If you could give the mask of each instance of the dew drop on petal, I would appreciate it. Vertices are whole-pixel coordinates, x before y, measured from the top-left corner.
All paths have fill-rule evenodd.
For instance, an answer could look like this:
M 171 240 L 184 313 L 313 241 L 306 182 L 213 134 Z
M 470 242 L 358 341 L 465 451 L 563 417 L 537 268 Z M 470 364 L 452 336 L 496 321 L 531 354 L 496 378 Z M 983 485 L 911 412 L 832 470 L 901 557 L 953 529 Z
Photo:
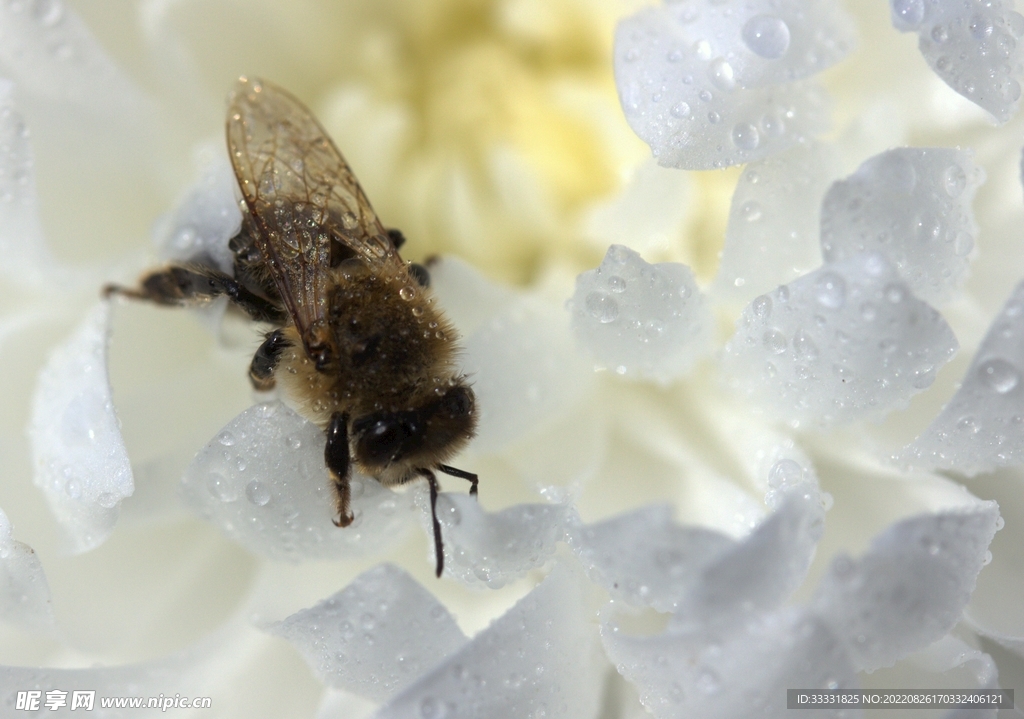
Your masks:
M 1013 390 L 1020 383 L 1020 373 L 1014 365 L 1002 358 L 992 358 L 982 363 L 978 368 L 978 373 L 983 383 L 998 394 L 1006 394 Z
M 259 481 L 253 480 L 246 485 L 245 492 L 247 499 L 253 504 L 257 506 L 264 506 L 269 503 L 271 497 L 270 492 L 266 485 Z
M 954 164 L 947 168 L 943 174 L 943 186 L 947 194 L 952 198 L 958 197 L 966 187 L 967 181 L 966 175 L 963 169 L 958 165 Z
M 782 459 L 773 464 L 768 473 L 768 483 L 770 487 L 777 489 L 781 487 L 793 484 L 802 479 L 803 475 L 803 469 L 799 463 L 791 459 Z
M 734 88 L 736 84 L 734 72 L 733 68 L 725 58 L 719 57 L 712 62 L 708 70 L 708 77 L 715 86 L 722 90 L 728 91 Z
M 112 493 L 106 492 L 101 494 L 97 498 L 97 504 L 101 507 L 108 509 L 114 508 L 119 503 L 118 497 Z
M 781 354 L 786 351 L 787 343 L 786 337 L 780 332 L 776 330 L 769 330 L 764 333 L 762 340 L 765 349 L 774 354 Z
M 732 133 L 732 139 L 733 143 L 738 149 L 745 150 L 754 150 L 760 145 L 760 137 L 757 128 L 749 123 L 737 123 L 734 127 Z
M 905 28 L 915 28 L 919 26 L 924 18 L 925 8 L 923 0 L 893 0 L 892 5 L 893 14 Z
M 818 280 L 815 290 L 815 296 L 818 303 L 830 309 L 838 309 L 842 307 L 845 301 L 846 285 L 842 277 L 837 274 L 829 272 L 822 275 Z
M 603 324 L 611 323 L 618 317 L 619 309 L 617 302 L 607 294 L 603 292 L 592 292 L 587 295 L 585 301 L 586 309 L 593 317 Z
M 780 18 L 768 15 L 758 15 L 749 19 L 744 25 L 742 31 L 742 39 L 750 51 L 762 58 L 769 59 L 776 59 L 782 57 L 788 49 L 790 42 L 790 30 L 785 21 Z

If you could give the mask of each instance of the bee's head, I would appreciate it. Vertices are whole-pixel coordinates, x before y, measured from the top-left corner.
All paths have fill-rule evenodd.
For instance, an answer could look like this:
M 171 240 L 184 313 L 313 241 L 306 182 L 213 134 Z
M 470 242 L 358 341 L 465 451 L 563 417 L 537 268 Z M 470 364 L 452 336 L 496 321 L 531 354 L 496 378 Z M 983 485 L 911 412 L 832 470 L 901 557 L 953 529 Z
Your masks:
M 476 425 L 475 398 L 471 388 L 459 379 L 442 395 L 430 395 L 430 399 L 418 406 L 398 411 L 384 411 L 371 413 L 353 420 L 350 434 L 353 443 L 354 457 L 368 473 L 374 475 L 385 485 L 397 484 L 406 481 L 416 474 L 416 469 L 437 467 L 461 449 L 474 434 Z

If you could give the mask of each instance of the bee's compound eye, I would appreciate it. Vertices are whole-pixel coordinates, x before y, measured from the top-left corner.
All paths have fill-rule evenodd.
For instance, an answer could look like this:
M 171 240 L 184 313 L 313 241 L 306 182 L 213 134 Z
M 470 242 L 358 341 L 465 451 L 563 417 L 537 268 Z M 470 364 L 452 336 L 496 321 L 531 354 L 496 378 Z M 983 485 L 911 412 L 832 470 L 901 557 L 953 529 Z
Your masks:
M 441 407 L 443 412 L 448 415 L 454 417 L 461 417 L 472 413 L 474 405 L 474 399 L 472 391 L 468 388 L 463 386 L 456 386 L 449 390 L 441 400 Z
M 378 419 L 371 424 L 359 441 L 361 455 L 370 461 L 385 461 L 392 460 L 399 454 L 407 440 L 419 431 L 418 425 L 407 418 L 392 415 Z

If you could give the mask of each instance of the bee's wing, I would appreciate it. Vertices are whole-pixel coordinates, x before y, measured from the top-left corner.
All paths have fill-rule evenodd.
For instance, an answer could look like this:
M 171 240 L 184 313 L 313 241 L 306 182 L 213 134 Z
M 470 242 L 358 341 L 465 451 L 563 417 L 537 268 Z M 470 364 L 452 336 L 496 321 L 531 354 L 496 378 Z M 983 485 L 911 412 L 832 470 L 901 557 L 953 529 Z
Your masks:
M 332 237 L 349 248 L 376 273 L 404 265 L 347 163 L 310 111 L 289 93 L 269 82 L 240 78 L 230 98 L 227 125 L 228 148 L 235 173 L 245 201 L 257 227 L 255 242 L 262 254 L 310 355 L 312 346 L 322 346 L 330 285 L 330 249 Z

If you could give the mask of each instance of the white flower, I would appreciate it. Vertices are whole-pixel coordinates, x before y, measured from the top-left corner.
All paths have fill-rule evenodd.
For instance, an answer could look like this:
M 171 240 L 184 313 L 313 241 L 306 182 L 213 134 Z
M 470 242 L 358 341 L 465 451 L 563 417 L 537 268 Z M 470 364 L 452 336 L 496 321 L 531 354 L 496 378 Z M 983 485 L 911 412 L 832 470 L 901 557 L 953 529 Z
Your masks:
M 809 15 L 787 0 L 774 16 L 755 2 L 736 15 L 725 5 L 688 0 L 627 18 L 623 5 L 597 0 L 424 0 L 374 3 L 138 2 L 130 15 L 50 0 L 12 0 L 0 6 L 0 352 L 5 366 L 0 501 L 0 699 L 13 717 L 37 694 L 44 711 L 71 711 L 72 690 L 172 699 L 180 716 L 495 716 L 634 717 L 783 715 L 786 689 L 1014 687 L 1021 649 L 1021 431 L 1021 205 L 1018 41 L 1024 20 L 997 2 L 959 26 L 928 3 L 822 5 Z M 322 460 L 324 435 L 272 398 L 252 396 L 244 373 L 259 336 L 215 307 L 195 313 L 98 300 L 104 281 L 127 281 L 160 257 L 186 259 L 203 247 L 219 262 L 238 221 L 221 132 L 224 95 L 239 74 L 264 75 L 307 100 L 349 159 L 380 216 L 408 236 L 407 258 L 446 255 L 431 271 L 437 298 L 460 330 L 481 411 L 479 435 L 457 464 L 481 475 L 479 504 L 452 478 L 438 502 L 445 542 L 446 577 L 433 579 L 425 488 L 393 493 L 356 476 L 354 527 L 334 529 Z M 972 37 L 986 50 L 960 67 L 942 63 L 942 46 Z M 990 85 L 966 83 L 993 53 L 1006 55 Z M 626 118 L 666 165 L 694 168 L 749 162 L 744 168 L 699 172 L 658 167 Z M 211 697 L 212 709 L 183 710 L 182 697 Z M 949 252 L 921 252 L 930 237 Z

